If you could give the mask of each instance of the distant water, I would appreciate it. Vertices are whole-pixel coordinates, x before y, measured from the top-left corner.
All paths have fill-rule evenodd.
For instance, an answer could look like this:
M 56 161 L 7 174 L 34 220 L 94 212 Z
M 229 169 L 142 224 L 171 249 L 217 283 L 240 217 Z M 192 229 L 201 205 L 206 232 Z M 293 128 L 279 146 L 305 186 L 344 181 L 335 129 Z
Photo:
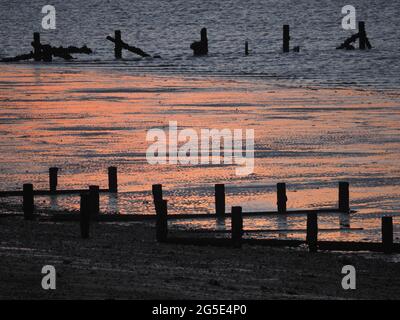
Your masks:
M 10 56 L 31 51 L 32 32 L 40 30 L 43 42 L 55 45 L 87 45 L 96 51 L 92 56 L 77 56 L 78 60 L 70 63 L 82 67 L 94 67 L 118 69 L 134 73 L 142 72 L 232 75 L 251 77 L 264 77 L 268 79 L 291 80 L 295 84 L 383 89 L 398 89 L 400 85 L 399 41 L 400 37 L 400 1 L 355 0 L 350 2 L 357 10 L 357 19 L 366 21 L 367 33 L 375 49 L 363 52 L 356 51 L 348 52 L 334 49 L 352 33 L 341 28 L 341 7 L 350 3 L 345 1 L 300 0 L 296 1 L 263 0 L 208 0 L 204 1 L 190 0 L 131 1 L 127 0 L 105 1 L 55 0 L 50 3 L 57 9 L 57 29 L 53 31 L 41 30 L 41 8 L 50 2 L 22 0 L 10 1 L 0 0 L 0 56 Z M 113 58 L 113 44 L 104 39 L 116 29 L 120 29 L 124 40 L 154 55 L 161 55 L 162 59 L 140 59 L 130 53 L 124 52 L 125 61 L 115 62 Z M 192 41 L 198 39 L 200 27 L 208 27 L 211 53 L 208 58 L 193 58 L 189 46 Z M 301 53 L 281 54 L 282 24 L 291 24 L 292 46 L 301 45 Z M 246 58 L 243 53 L 245 40 L 249 40 L 251 55 Z

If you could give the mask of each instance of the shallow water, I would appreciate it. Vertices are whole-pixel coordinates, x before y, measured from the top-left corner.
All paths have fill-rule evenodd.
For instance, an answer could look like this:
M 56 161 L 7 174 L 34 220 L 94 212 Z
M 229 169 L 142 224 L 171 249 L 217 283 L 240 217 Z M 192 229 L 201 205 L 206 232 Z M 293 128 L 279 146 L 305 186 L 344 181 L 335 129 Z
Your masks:
M 349 226 L 364 229 L 352 232 L 345 231 L 321 232 L 320 238 L 378 240 L 380 236 L 380 215 L 385 214 L 398 215 L 400 192 L 400 170 L 398 162 L 400 149 L 400 99 L 397 94 L 369 90 L 337 89 L 287 88 L 268 83 L 263 80 L 209 77 L 179 76 L 130 75 L 126 72 L 110 72 L 82 69 L 77 66 L 2 66 L 0 78 L 0 149 L 1 189 L 18 190 L 25 182 L 32 182 L 37 189 L 48 188 L 48 167 L 60 166 L 59 188 L 85 188 L 92 183 L 107 188 L 107 167 L 113 165 L 119 168 L 119 197 L 101 195 L 102 212 L 127 214 L 152 213 L 151 184 L 163 183 L 170 213 L 214 212 L 213 189 L 214 183 L 225 183 L 227 191 L 227 208 L 240 204 L 244 210 L 273 210 L 276 202 L 275 186 L 277 182 L 287 182 L 290 209 L 337 206 L 337 181 L 349 181 L 351 188 L 351 207 L 359 212 L 351 217 Z M 172 120 L 177 121 L 180 128 L 189 127 L 199 130 L 203 128 L 251 128 L 255 130 L 255 172 L 248 177 L 240 177 L 235 174 L 235 166 L 218 166 L 150 165 L 146 162 L 145 153 L 147 148 L 146 133 L 149 128 L 164 128 Z M 245 228 L 305 229 L 305 218 L 296 216 L 283 220 L 277 217 L 245 220 Z M 36 201 L 39 208 L 58 208 L 78 209 L 79 197 L 38 197 Z M 320 218 L 321 228 L 339 228 L 344 217 L 327 215 Z M 194 227 L 219 228 L 215 220 L 188 223 Z M 301 233 L 278 232 L 267 236 L 292 237 L 304 237 Z M 399 228 L 395 226 L 395 237 L 399 236 Z M 0 201 L 19 202 L 18 198 Z
M 400 1 L 357 0 L 350 2 L 356 9 L 357 19 L 365 21 L 368 34 L 374 49 L 366 52 L 334 50 L 353 32 L 343 30 L 341 26 L 341 7 L 350 3 L 339 1 L 300 0 L 296 1 L 268 0 L 227 0 L 223 1 L 215 0 L 200 1 L 188 0 L 134 1 L 127 0 L 109 1 L 54 0 L 51 4 L 56 8 L 56 30 L 46 31 L 41 29 L 41 8 L 48 2 L 23 0 L 11 1 L 0 0 L 0 10 L 2 17 L 0 24 L 0 56 L 10 56 L 31 51 L 32 31 L 42 32 L 42 42 L 57 46 L 80 45 L 86 44 L 96 52 L 91 56 L 79 56 L 77 61 L 69 62 L 80 67 L 118 69 L 132 73 L 143 72 L 228 75 L 279 80 L 289 81 L 296 85 L 315 85 L 334 87 L 359 87 L 377 89 L 398 89 L 400 84 L 400 69 L 398 40 L 400 36 Z M 162 59 L 140 59 L 130 53 L 124 53 L 125 60 L 118 62 L 113 61 L 113 44 L 105 39 L 107 35 L 112 35 L 115 29 L 120 29 L 124 40 L 133 45 L 139 46 L 153 55 L 161 55 Z M 208 27 L 210 54 L 207 58 L 193 58 L 190 48 L 191 41 L 198 40 L 200 28 Z M 291 24 L 292 46 L 301 45 L 301 53 L 281 54 L 282 24 Z M 248 39 L 252 54 L 244 57 L 244 43 Z M 61 60 L 54 63 L 65 64 Z

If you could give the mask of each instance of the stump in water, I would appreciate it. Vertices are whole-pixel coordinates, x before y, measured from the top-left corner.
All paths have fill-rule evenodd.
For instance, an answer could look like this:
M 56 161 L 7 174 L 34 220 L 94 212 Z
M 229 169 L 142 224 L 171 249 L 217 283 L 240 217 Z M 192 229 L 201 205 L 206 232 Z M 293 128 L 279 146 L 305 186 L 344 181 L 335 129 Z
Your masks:
M 207 55 L 208 53 L 208 46 L 207 29 L 205 28 L 204 27 L 201 31 L 201 40 L 196 42 L 193 42 L 190 47 L 193 51 L 193 54 L 196 56 Z
M 353 35 L 348 38 L 339 46 L 335 49 L 340 49 L 353 50 L 356 48 L 351 44 L 359 40 L 359 48 L 360 50 L 371 49 L 372 47 L 366 33 L 365 26 L 365 22 L 361 21 L 359 23 L 359 31 L 358 33 Z
M 5 58 L 1 59 L 1 62 L 14 62 L 33 59 L 38 62 L 39 61 L 51 62 L 53 57 L 60 57 L 66 60 L 74 59 L 71 55 L 72 53 L 87 54 L 91 54 L 92 50 L 86 46 L 86 45 L 80 48 L 72 46 L 65 48 L 61 46 L 57 48 L 52 46 L 48 44 L 41 44 L 40 39 L 40 33 L 35 32 L 33 36 L 35 38 L 31 44 L 33 47 L 33 51 L 28 54 L 19 55 L 14 57 Z
M 122 49 L 124 49 L 136 54 L 142 57 L 149 57 L 151 56 L 139 48 L 132 46 L 129 45 L 123 41 L 122 41 L 121 37 L 121 33 L 118 29 L 115 32 L 115 38 L 111 37 L 112 36 L 107 36 L 106 39 L 114 43 L 115 45 L 114 52 L 116 60 L 117 59 L 121 59 L 122 57 Z
M 290 51 L 290 29 L 289 25 L 284 25 L 283 28 L 283 52 L 285 53 Z

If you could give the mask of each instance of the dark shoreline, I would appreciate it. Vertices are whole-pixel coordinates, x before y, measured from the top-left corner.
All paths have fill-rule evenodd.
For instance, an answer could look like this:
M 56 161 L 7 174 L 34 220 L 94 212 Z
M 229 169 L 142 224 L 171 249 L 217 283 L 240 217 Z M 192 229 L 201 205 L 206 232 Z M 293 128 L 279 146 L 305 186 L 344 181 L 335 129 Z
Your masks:
M 382 254 L 372 254 L 374 258 L 367 259 L 361 254 L 345 254 L 322 252 L 311 254 L 305 249 L 271 248 L 246 245 L 241 249 L 158 244 L 155 240 L 155 231 L 152 222 L 128 223 L 93 223 L 90 240 L 80 239 L 79 224 L 70 222 L 58 223 L 24 221 L 22 217 L 0 218 L 0 299 L 257 299 L 400 299 L 400 283 L 394 281 L 400 273 L 400 264 L 381 259 Z M 47 292 L 41 288 L 41 268 L 45 265 L 53 265 L 57 272 L 57 290 Z M 341 288 L 342 267 L 349 264 L 357 269 L 357 289 L 345 291 Z

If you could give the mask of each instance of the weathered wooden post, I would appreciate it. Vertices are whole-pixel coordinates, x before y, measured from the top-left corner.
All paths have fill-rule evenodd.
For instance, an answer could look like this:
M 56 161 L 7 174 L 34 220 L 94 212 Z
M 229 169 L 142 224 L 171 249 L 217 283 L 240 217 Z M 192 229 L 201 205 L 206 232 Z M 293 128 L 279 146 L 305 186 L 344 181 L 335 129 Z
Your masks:
M 168 217 L 167 200 L 158 200 L 155 202 L 156 212 L 156 240 L 159 242 L 164 242 L 167 240 L 168 230 Z
M 246 41 L 245 44 L 245 55 L 248 56 L 249 54 L 249 48 L 248 41 Z
M 349 183 L 347 182 L 342 182 L 339 182 L 339 211 L 346 213 L 349 213 L 350 211 L 349 198 Z
M 202 28 L 201 31 L 201 40 L 199 41 L 193 42 L 190 47 L 192 49 L 195 56 L 206 55 L 208 54 L 208 43 L 207 30 L 206 28 Z
M 232 243 L 235 248 L 240 248 L 242 244 L 243 226 L 242 207 L 232 207 L 231 229 L 231 235 Z
M 122 57 L 122 49 L 121 42 L 122 40 L 121 35 L 121 31 L 119 30 L 115 30 L 115 37 L 114 35 L 115 41 L 115 46 L 114 51 L 116 60 L 117 59 L 121 59 Z
M 359 27 L 359 49 L 361 50 L 365 50 L 366 48 L 366 44 L 367 40 L 365 28 L 365 22 L 363 21 L 359 21 L 358 25 Z
M 84 240 L 85 239 L 89 238 L 90 220 L 90 197 L 89 193 L 85 192 L 80 194 L 80 224 L 81 236 Z
M 287 205 L 286 186 L 286 184 L 284 183 L 278 183 L 277 186 L 277 204 L 278 212 L 279 214 L 283 214 L 286 213 Z
M 307 216 L 307 232 L 306 241 L 308 245 L 310 253 L 311 252 L 315 252 L 317 251 L 318 231 L 318 222 L 317 213 L 308 213 Z
M 164 199 L 163 198 L 162 185 L 160 184 L 154 184 L 156 185 L 152 185 L 152 192 L 154 203 L 156 203 L 156 201 L 160 201 Z
M 33 52 L 34 60 L 37 61 L 41 61 L 42 56 L 41 49 L 40 37 L 40 33 L 36 32 L 33 35 L 33 42 L 31 43 L 34 49 Z
M 387 254 L 388 254 L 392 253 L 393 249 L 393 218 L 391 217 L 382 217 L 382 242 L 383 252 Z
M 34 198 L 33 185 L 31 184 L 24 184 L 23 187 L 23 207 L 24 219 L 27 220 L 33 220 L 34 216 Z
M 90 213 L 92 217 L 99 215 L 100 211 L 100 203 L 99 190 L 99 186 L 89 186 L 89 207 Z
M 108 170 L 108 176 L 109 192 L 113 193 L 117 193 L 118 192 L 118 188 L 117 171 L 117 167 L 109 167 Z
M 216 215 L 219 217 L 223 217 L 225 214 L 225 209 L 226 211 L 225 204 L 225 185 L 223 184 L 215 184 L 215 203 Z
M 290 51 L 290 29 L 289 25 L 283 25 L 283 52 L 285 53 Z
M 51 193 L 55 193 L 57 189 L 58 181 L 58 170 L 60 170 L 56 167 L 53 167 L 49 168 L 49 188 Z

